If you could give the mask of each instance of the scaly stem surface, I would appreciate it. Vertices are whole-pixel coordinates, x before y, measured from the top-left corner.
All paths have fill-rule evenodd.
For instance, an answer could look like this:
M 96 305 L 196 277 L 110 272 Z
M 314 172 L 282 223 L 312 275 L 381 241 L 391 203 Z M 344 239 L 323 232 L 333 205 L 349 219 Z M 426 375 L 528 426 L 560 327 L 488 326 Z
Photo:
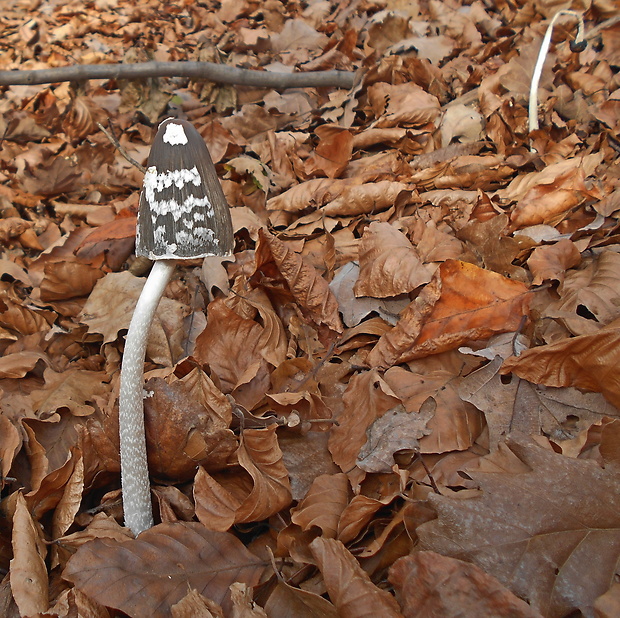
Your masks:
M 120 445 L 122 489 L 125 524 L 136 535 L 153 526 L 153 520 L 147 459 L 144 418 L 143 391 L 144 381 L 143 376 L 145 355 L 150 327 L 159 302 L 175 268 L 175 260 L 160 260 L 155 262 L 137 303 L 130 325 L 125 344 L 120 379 L 119 411 Z

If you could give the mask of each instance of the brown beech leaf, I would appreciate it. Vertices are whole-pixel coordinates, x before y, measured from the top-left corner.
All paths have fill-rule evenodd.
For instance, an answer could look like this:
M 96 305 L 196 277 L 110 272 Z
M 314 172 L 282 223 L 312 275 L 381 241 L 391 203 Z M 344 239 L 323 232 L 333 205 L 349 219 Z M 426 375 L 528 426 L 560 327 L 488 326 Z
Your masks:
M 212 470 L 223 469 L 238 446 L 233 431 L 228 429 L 232 415 L 230 403 L 204 372 L 196 368 L 183 380 L 155 378 L 148 380 L 145 385 L 146 398 L 144 403 L 149 469 L 155 479 L 186 481 L 194 476 L 197 465 L 201 464 Z
M 533 285 L 539 285 L 546 280 L 555 280 L 563 283 L 566 270 L 579 265 L 581 261 L 581 255 L 575 244 L 570 239 L 563 239 L 550 246 L 543 246 L 535 249 L 527 262 L 531 272 L 534 276 Z
M 367 431 L 368 440 L 359 452 L 356 465 L 367 472 L 384 473 L 389 473 L 395 464 L 394 454 L 399 451 L 416 451 L 420 449 L 418 439 L 431 433 L 431 429 L 425 428 L 429 419 L 421 415 L 406 412 L 404 406 L 400 405 L 390 410 L 371 424 Z
M 579 609 L 586 616 L 593 616 L 593 604 L 597 597 L 606 592 L 619 566 L 620 544 L 620 501 L 617 490 L 620 474 L 614 466 L 603 469 L 593 461 L 569 458 L 537 445 L 526 437 L 513 437 L 508 440 L 509 447 L 531 471 L 518 473 L 467 471 L 480 486 L 481 492 L 476 498 L 460 499 L 430 494 L 428 499 L 439 517 L 416 528 L 421 550 L 430 550 L 475 564 L 530 604 L 533 609 L 550 618 L 561 618 Z
M 367 574 L 352 555 L 340 541 L 318 537 L 310 544 L 310 548 L 323 577 L 324 582 L 332 602 L 342 618 L 369 618 L 379 616 L 387 618 L 398 618 L 402 616 L 398 604 L 392 595 L 374 585 Z
M 11 354 L 7 354 L 0 358 L 0 378 L 22 378 L 37 365 L 38 361 L 44 361 L 47 365 L 50 361 L 45 353 L 34 351 L 24 351 Z
M 556 387 L 571 386 L 581 389 L 602 393 L 616 408 L 620 408 L 620 376 L 617 369 L 620 362 L 620 328 L 609 328 L 592 335 L 585 335 L 561 340 L 555 343 L 536 347 L 525 351 L 518 357 L 509 357 L 500 369 L 503 374 L 511 372 L 533 383 Z
M 87 264 L 67 261 L 50 262 L 45 266 L 43 279 L 40 284 L 42 301 L 53 301 L 64 300 L 88 295 L 93 289 L 97 281 L 105 276 L 102 271 Z
M 336 180 L 323 178 L 312 179 L 294 186 L 279 195 L 268 200 L 267 207 L 270 210 L 280 210 L 288 212 L 297 212 L 312 208 L 319 207 L 332 199 L 339 194 L 344 187 L 355 182 L 351 179 Z
M 315 152 L 306 162 L 306 168 L 309 174 L 315 175 L 316 172 L 321 172 L 330 178 L 336 178 L 343 172 L 350 160 L 352 153 L 353 137 L 350 131 L 338 125 L 319 125 L 315 130 L 315 133 L 319 139 Z
M 21 434 L 5 413 L 0 413 L 0 488 L 4 487 L 6 477 L 9 476 L 9 472 L 13 464 L 14 457 L 19 451 L 23 442 Z M 0 398 L 4 393 L 0 389 Z
M 177 603 L 170 607 L 172 618 L 224 618 L 223 612 L 220 606 L 213 601 L 200 594 L 194 588 L 188 592 L 186 596 Z
M 535 185 L 527 192 L 514 208 L 511 214 L 511 222 L 514 229 L 544 223 L 554 224 L 556 218 L 566 212 L 579 203 L 587 190 L 584 181 L 585 177 L 582 168 L 575 171 L 570 171 L 555 178 L 553 183 Z
M 335 462 L 345 474 L 354 472 L 359 452 L 367 440 L 366 430 L 375 420 L 401 404 L 401 400 L 396 397 L 391 389 L 375 369 L 353 376 L 350 380 L 347 388 L 343 396 L 344 408 L 342 414 L 337 417 L 338 425 L 334 426 L 330 432 L 329 449 Z M 363 478 L 364 473 L 357 469 L 356 478 Z
M 110 273 L 98 282 L 85 304 L 80 317 L 81 322 L 87 325 L 89 332 L 103 334 L 105 343 L 116 341 L 120 329 L 128 329 L 130 321 L 145 280 L 144 278 L 135 277 L 127 271 L 120 273 Z M 146 355 L 154 362 L 168 367 L 184 354 L 182 344 L 185 330 L 183 324 L 183 305 L 177 301 L 163 297 L 160 302 L 149 332 L 149 341 Z M 112 297 L 115 302 L 109 302 Z
M 247 429 L 242 434 L 241 441 L 237 456 L 240 464 L 251 476 L 254 484 L 252 490 L 236 513 L 235 519 L 237 523 L 260 521 L 278 512 L 290 504 L 291 500 L 291 491 L 287 471 L 282 460 L 282 453 L 278 444 L 276 432 L 277 426 L 272 425 L 265 429 Z
M 461 618 L 465 616 L 487 616 L 497 618 L 541 618 L 541 615 L 522 600 L 518 598 L 492 577 L 475 565 L 429 551 L 420 551 L 398 559 L 390 568 L 389 579 L 395 589 L 396 597 L 402 606 L 404 618 L 433 618 L 437 616 L 444 618 Z
M 559 320 L 575 335 L 593 334 L 620 317 L 620 254 L 613 251 L 605 250 L 584 268 L 568 272 L 563 283 L 557 288 L 561 298 L 547 307 L 545 315 Z
M 384 367 L 456 348 L 464 343 L 488 338 L 494 334 L 517 330 L 524 315 L 528 315 L 531 295 L 524 283 L 511 280 L 498 274 L 461 261 L 449 260 L 442 264 L 431 282 L 403 314 L 397 326 L 381 338 L 368 356 L 367 361 L 370 365 Z M 441 295 L 434 301 L 439 290 Z
M 31 395 L 34 410 L 43 418 L 48 417 L 60 408 L 67 408 L 75 416 L 89 416 L 94 410 L 92 403 L 96 397 L 108 392 L 109 387 L 106 383 L 110 378 L 103 372 L 87 371 L 83 369 L 73 368 L 61 373 L 57 373 L 48 367 L 44 372 L 45 385 L 43 389 L 33 391 Z
M 224 300 L 219 299 L 209 304 L 208 311 L 207 327 L 197 338 L 194 356 L 200 363 L 209 365 L 212 373 L 216 375 L 219 381 L 218 385 L 225 394 L 233 393 L 236 400 L 251 409 L 256 402 L 263 398 L 269 382 L 256 392 L 252 387 L 258 387 L 263 384 L 265 375 L 261 369 L 265 367 L 265 361 L 262 354 L 263 345 L 262 341 L 263 329 L 256 321 L 242 317 L 227 305 Z M 243 401 L 240 402 L 237 390 L 245 388 L 246 392 Z
M 262 562 L 245 548 L 237 538 L 227 533 L 210 531 L 198 523 L 177 522 L 158 525 L 142 533 L 137 539 L 119 543 L 109 539 L 96 539 L 81 546 L 69 561 L 62 576 L 74 584 L 79 590 L 106 606 L 120 610 L 135 618 L 166 617 L 170 615 L 172 606 L 182 599 L 191 588 L 226 608 L 230 605 L 229 586 L 235 582 L 243 582 L 251 586 L 256 584 L 265 568 Z
M 288 474 L 282 460 L 282 453 L 279 447 L 275 424 L 263 429 L 248 429 L 243 432 L 237 456 L 240 465 L 249 474 L 248 478 L 235 478 L 228 475 L 211 475 L 202 469 L 198 472 L 194 489 L 197 516 L 206 526 L 218 530 L 226 530 L 234 523 L 244 523 L 264 520 L 289 505 L 292 499 Z
M 401 125 L 410 126 L 421 126 L 434 121 L 440 113 L 440 105 L 438 99 L 421 88 L 413 82 L 408 82 L 401 84 L 389 84 L 385 82 L 378 82 L 368 87 L 368 97 L 370 104 L 377 119 L 372 126 L 383 128 Z
M 344 473 L 331 475 L 322 475 L 315 478 L 307 494 L 297 507 L 291 509 L 291 521 L 306 531 L 315 526 L 321 529 L 324 538 L 335 538 L 337 533 L 339 517 L 348 503 L 350 490 L 348 478 Z
M 359 248 L 360 275 L 354 288 L 355 296 L 369 296 L 379 298 L 384 298 L 410 292 L 431 280 L 433 268 L 422 264 L 417 252 L 407 237 L 393 226 L 385 222 L 372 222 L 364 233 Z
M 458 383 L 455 379 L 458 371 L 450 368 L 438 358 L 436 363 L 430 364 L 425 359 L 409 370 L 399 367 L 392 367 L 385 373 L 384 378 L 397 396 L 402 400 L 404 408 L 411 415 L 411 423 L 417 427 L 421 453 L 443 453 L 451 451 L 462 451 L 471 447 L 482 431 L 484 426 L 482 415 L 472 404 L 462 400 L 457 389 Z
M 370 182 L 362 184 L 348 184 L 344 186 L 337 196 L 323 206 L 321 210 L 324 215 L 332 217 L 367 214 L 383 211 L 394 205 L 399 194 L 409 188 L 406 184 L 390 180 L 380 180 L 376 182 Z
M 46 611 L 49 605 L 48 596 L 48 576 L 45 561 L 47 549 L 40 535 L 40 530 L 29 512 L 22 494 L 18 492 L 13 520 L 12 542 L 13 556 L 10 566 L 11 577 L 10 582 L 13 596 L 22 616 L 33 616 Z
M 339 615 L 336 609 L 329 601 L 315 593 L 301 589 L 295 588 L 282 580 L 278 582 L 275 588 L 271 593 L 265 605 L 265 609 L 269 618 L 290 618 L 293 616 L 296 618 L 338 618 Z
M 282 241 L 262 228 L 259 232 L 259 245 L 256 251 L 258 269 L 267 262 L 273 261 L 287 284 L 295 299 L 305 313 L 318 325 L 324 324 L 334 331 L 342 332 L 343 328 L 338 312 L 338 304 L 325 279 L 298 254 L 293 251 Z
M 225 532 L 235 523 L 236 514 L 243 501 L 229 491 L 200 466 L 194 480 L 193 493 L 197 519 L 210 530 Z

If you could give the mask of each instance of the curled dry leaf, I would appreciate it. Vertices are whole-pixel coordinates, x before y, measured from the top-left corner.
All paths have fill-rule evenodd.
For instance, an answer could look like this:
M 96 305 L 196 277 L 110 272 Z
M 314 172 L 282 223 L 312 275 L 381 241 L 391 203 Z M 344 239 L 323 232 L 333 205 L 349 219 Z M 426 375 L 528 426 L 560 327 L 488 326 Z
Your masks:
M 620 500 L 616 489 L 620 479 L 619 471 L 613 467 L 602 469 L 595 462 L 565 457 L 535 444 L 531 439 L 521 437 L 509 439 L 508 446 L 531 471 L 509 474 L 498 472 L 467 472 L 480 486 L 482 491 L 476 498 L 458 499 L 431 494 L 428 499 L 437 512 L 438 519 L 423 524 L 416 529 L 422 550 L 429 550 L 473 563 L 530 604 L 533 609 L 550 618 L 559 618 L 578 610 L 588 617 L 593 615 L 593 604 L 597 597 L 607 591 L 617 569 L 620 544 Z
M 172 618 L 224 618 L 224 614 L 220 606 L 212 600 L 208 599 L 199 593 L 195 589 L 191 589 L 179 602 L 172 605 L 170 609 Z
M 377 119 L 373 125 L 382 128 L 401 125 L 410 126 L 422 126 L 434 121 L 440 113 L 440 105 L 438 99 L 421 88 L 413 82 L 393 85 L 385 82 L 378 82 L 368 87 L 368 98 L 373 111 Z
M 537 347 L 525 351 L 518 357 L 511 357 L 504 362 L 501 372 L 505 374 L 511 372 L 533 383 L 556 387 L 572 386 L 582 389 L 602 393 L 608 401 L 620 409 L 620 376 L 618 372 L 618 366 L 620 362 L 620 328 L 609 328 L 592 335 L 585 335 L 561 340 L 555 343 Z
M 197 464 L 206 465 L 210 471 L 224 468 L 237 447 L 236 437 L 228 428 L 232 414 L 230 402 L 216 387 L 205 373 L 196 368 L 183 381 L 172 379 L 169 383 L 160 377 L 146 381 L 144 403 L 149 469 L 154 478 L 162 480 L 175 479 L 186 481 L 194 476 Z
M 567 273 L 563 284 L 558 289 L 561 298 L 556 302 L 552 302 L 546 310 L 545 315 L 560 320 L 569 330 L 573 335 L 582 335 L 593 334 L 620 317 L 620 254 L 613 251 L 603 251 L 598 257 L 581 269 Z
M 343 172 L 350 160 L 352 153 L 353 137 L 350 131 L 339 126 L 335 125 L 321 125 L 315 129 L 315 133 L 319 138 L 319 142 L 313 155 L 306 162 L 306 168 L 309 174 L 313 174 L 320 171 L 330 178 L 337 178 Z
M 331 429 L 329 441 L 329 449 L 335 462 L 345 474 L 354 473 L 357 480 L 365 475 L 359 469 L 354 472 L 359 452 L 367 440 L 366 430 L 376 420 L 401 403 L 389 386 L 380 376 L 376 369 L 358 374 L 352 377 L 343 396 L 344 410 L 337 418 L 338 424 Z
M 305 532 L 315 526 L 320 529 L 325 538 L 335 538 L 337 533 L 339 517 L 348 503 L 350 490 L 347 476 L 343 473 L 331 475 L 322 475 L 315 478 L 308 492 L 299 505 L 291 510 L 291 521 L 300 526 Z
M 390 410 L 371 424 L 367 431 L 368 440 L 359 452 L 356 465 L 367 472 L 384 473 L 389 473 L 395 464 L 394 454 L 399 451 L 409 451 L 413 452 L 419 450 L 419 444 L 418 439 L 432 432 L 426 426 L 428 419 L 421 415 L 406 412 L 404 406 L 400 405 Z
M 48 302 L 76 298 L 88 295 L 93 289 L 97 281 L 103 277 L 104 273 L 98 268 L 94 268 L 87 264 L 69 261 L 57 261 L 46 265 L 44 271 L 45 275 L 40 284 L 41 300 Z
M 259 245 L 256 250 L 257 258 L 257 268 L 259 269 L 272 260 L 285 281 L 298 304 L 317 325 L 323 324 L 336 332 L 342 332 L 343 328 L 338 312 L 338 304 L 325 279 L 298 254 L 293 251 L 282 241 L 262 228 L 259 232 Z
M 382 337 L 370 353 L 366 361 L 372 366 L 384 367 L 452 349 L 469 341 L 486 339 L 494 334 L 517 330 L 523 317 L 528 315 L 531 294 L 524 284 L 461 261 L 449 260 L 442 264 L 433 279 L 404 313 L 396 327 Z
M 47 553 L 46 546 L 41 537 L 39 528 L 29 512 L 23 495 L 18 493 L 13 520 L 12 544 L 13 556 L 10 566 L 11 577 L 10 581 L 12 594 L 22 616 L 37 615 L 48 610 L 48 577 L 45 559 Z
M 368 296 L 378 298 L 384 298 L 410 292 L 431 280 L 433 268 L 422 264 L 417 252 L 407 237 L 401 232 L 389 223 L 373 222 L 368 227 L 364 233 L 359 248 L 360 275 L 354 288 L 355 296 Z
M 199 470 L 194 489 L 197 516 L 206 526 L 218 530 L 226 530 L 234 523 L 244 523 L 258 521 L 270 517 L 291 503 L 291 491 L 287 471 L 282 460 L 282 453 L 278 444 L 275 424 L 265 429 L 248 429 L 243 432 L 237 455 L 240 466 L 248 473 L 250 480 L 242 478 L 232 478 L 228 475 L 210 475 L 204 470 Z
M 448 363 L 438 359 L 436 367 L 426 365 L 425 371 L 415 370 L 408 371 L 401 367 L 392 367 L 385 374 L 384 378 L 394 392 L 402 401 L 404 407 L 411 416 L 411 422 L 419 429 L 417 434 L 421 453 L 444 453 L 454 451 L 463 451 L 471 447 L 480 435 L 484 427 L 482 415 L 473 405 L 463 400 L 459 395 L 456 379 L 460 370 L 451 371 Z
M 388 180 L 379 180 L 381 181 L 361 184 L 351 184 L 345 185 L 339 195 L 324 205 L 321 210 L 325 215 L 333 217 L 376 213 L 385 210 L 394 205 L 399 194 L 409 188 L 405 183 Z
M 248 551 L 236 537 L 228 533 L 209 531 L 199 523 L 169 523 L 156 526 L 142 533 L 137 539 L 119 543 L 109 539 L 96 539 L 81 546 L 69 561 L 62 576 L 74 584 L 79 590 L 106 606 L 120 610 L 135 618 L 163 618 L 170 616 L 171 606 L 177 604 L 191 588 L 226 608 L 230 606 L 229 586 L 235 582 L 242 582 L 252 586 L 256 584 L 265 568 L 261 560 Z
M 570 239 L 563 239 L 550 246 L 542 246 L 535 249 L 527 262 L 531 272 L 534 276 L 533 285 L 539 285 L 546 280 L 555 280 L 563 283 L 566 270 L 580 264 L 581 260 L 581 255 L 575 244 Z
M 251 410 L 263 397 L 269 380 L 263 353 L 265 342 L 263 338 L 264 330 L 256 321 L 242 317 L 227 305 L 224 300 L 219 299 L 209 304 L 208 311 L 207 328 L 197 337 L 194 356 L 201 364 L 210 366 L 211 374 L 224 394 L 232 393 L 236 401 Z
M 338 618 L 339 615 L 336 609 L 329 601 L 318 594 L 291 586 L 282 580 L 278 580 L 275 588 L 270 595 L 265 605 L 265 609 L 269 618 L 289 618 L 294 615 L 297 618 Z
M 420 551 L 397 560 L 390 569 L 389 578 L 395 589 L 396 595 L 402 607 L 405 618 L 433 618 L 438 615 L 444 618 L 460 618 L 464 616 L 492 616 L 496 618 L 542 618 L 540 614 L 522 600 L 518 598 L 492 577 L 475 565 L 429 551 Z
M 387 618 L 402 618 L 398 604 L 392 595 L 374 585 L 367 574 L 352 555 L 340 541 L 318 537 L 310 544 L 310 548 L 323 577 L 324 582 L 332 602 L 342 618 L 369 618 L 379 616 Z

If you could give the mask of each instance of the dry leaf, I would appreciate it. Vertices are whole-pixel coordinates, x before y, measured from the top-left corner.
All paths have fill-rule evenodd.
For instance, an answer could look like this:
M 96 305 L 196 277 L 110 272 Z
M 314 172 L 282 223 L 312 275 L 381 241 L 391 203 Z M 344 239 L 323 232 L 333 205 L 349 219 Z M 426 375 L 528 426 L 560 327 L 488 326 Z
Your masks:
M 355 296 L 369 296 L 379 298 L 394 296 L 412 291 L 418 287 L 429 282 L 432 276 L 433 268 L 423 265 L 416 250 L 404 234 L 388 223 L 372 222 L 366 230 L 362 238 L 359 248 L 360 275 L 354 288 Z
M 83 592 L 106 606 L 121 610 L 136 618 L 169 616 L 173 605 L 177 604 L 191 588 L 225 607 L 230 607 L 229 585 L 235 582 L 243 582 L 255 586 L 264 568 L 262 562 L 252 554 L 232 534 L 210 531 L 196 523 L 170 523 L 159 525 L 143 533 L 136 539 L 119 544 L 107 539 L 97 539 L 81 546 L 68 563 L 62 576 Z
M 320 570 L 331 600 L 342 618 L 362 618 L 374 616 L 380 616 L 388 618 L 397 618 L 401 616 L 397 602 L 389 593 L 375 586 L 356 560 L 340 541 L 318 537 L 310 544 L 310 548 Z
M 586 615 L 593 615 L 593 602 L 608 589 L 618 565 L 618 550 L 620 546 L 619 518 L 615 488 L 620 479 L 615 468 L 602 469 L 594 462 L 568 458 L 536 445 L 529 440 L 521 438 L 509 440 L 510 449 L 532 470 L 515 474 L 467 472 L 481 487 L 482 491 L 477 497 L 463 500 L 430 494 L 429 500 L 438 513 L 438 518 L 417 528 L 421 550 L 429 550 L 473 563 L 495 578 L 542 614 L 551 618 L 565 616 L 575 610 L 581 610 Z

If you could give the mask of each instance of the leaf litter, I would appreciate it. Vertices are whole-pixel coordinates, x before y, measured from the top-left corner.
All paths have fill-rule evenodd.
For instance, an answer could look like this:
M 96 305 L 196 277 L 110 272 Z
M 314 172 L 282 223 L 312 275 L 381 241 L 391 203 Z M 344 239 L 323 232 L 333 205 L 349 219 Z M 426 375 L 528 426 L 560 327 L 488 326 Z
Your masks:
M 620 542 L 617 497 L 620 438 L 619 234 L 620 27 L 614 2 L 390 2 L 210 2 L 162 7 L 157 1 L 15 3 L 1 14 L 0 65 L 13 70 L 115 62 L 203 60 L 270 71 L 358 70 L 352 90 L 240 88 L 176 77 L 3 87 L 0 120 L 0 464 L 2 491 L 0 530 L 0 608 L 12 616 L 278 616 L 618 616 Z M 172 113 L 192 120 L 210 148 L 232 212 L 236 242 L 234 260 L 179 267 L 156 314 L 145 361 L 145 413 L 156 526 L 135 539 L 122 525 L 118 445 L 118 382 L 126 329 L 149 266 L 132 255 L 141 175 L 99 129 L 107 124 L 128 154 L 144 165 L 159 119 Z M 567 17 L 555 29 L 538 90 L 538 129 L 528 134 L 529 83 L 543 35 L 558 7 L 583 11 L 588 47 L 579 53 L 570 48 L 577 24 Z

